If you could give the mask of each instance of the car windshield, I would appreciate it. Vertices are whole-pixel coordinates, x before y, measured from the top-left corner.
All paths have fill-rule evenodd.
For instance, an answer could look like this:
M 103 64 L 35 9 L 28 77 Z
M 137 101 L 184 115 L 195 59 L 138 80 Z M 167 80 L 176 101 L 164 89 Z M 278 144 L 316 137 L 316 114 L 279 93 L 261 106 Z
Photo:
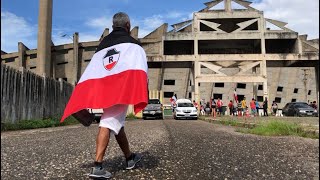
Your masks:
M 178 103 L 178 107 L 193 107 L 195 106 L 191 103 Z
M 160 104 L 160 101 L 157 99 L 150 99 L 148 102 L 148 104 Z
M 301 104 L 303 103 L 299 104 L 295 104 L 294 107 L 299 108 L 310 108 L 310 106 L 306 104 Z

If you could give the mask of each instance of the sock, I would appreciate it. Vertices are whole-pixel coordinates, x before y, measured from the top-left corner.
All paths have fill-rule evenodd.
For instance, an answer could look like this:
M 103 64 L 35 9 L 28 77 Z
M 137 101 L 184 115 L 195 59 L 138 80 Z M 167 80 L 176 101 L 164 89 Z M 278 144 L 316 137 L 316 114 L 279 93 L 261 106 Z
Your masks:
M 131 154 L 127 159 L 126 157 L 126 161 L 130 160 L 134 158 L 134 154 L 132 152 Z
M 95 167 L 98 167 L 102 168 L 102 162 L 99 162 L 95 161 L 94 164 Z

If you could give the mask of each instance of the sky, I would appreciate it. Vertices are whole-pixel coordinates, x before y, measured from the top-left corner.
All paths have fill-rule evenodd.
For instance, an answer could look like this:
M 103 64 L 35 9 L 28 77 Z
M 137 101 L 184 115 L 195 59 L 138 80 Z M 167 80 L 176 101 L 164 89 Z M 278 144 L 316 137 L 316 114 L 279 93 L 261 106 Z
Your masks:
M 143 0 L 119 0 L 115 1 L 107 0 L 53 0 L 52 31 L 52 40 L 55 45 L 63 44 L 72 42 L 72 34 L 78 31 L 80 42 L 95 41 L 99 39 L 105 28 L 112 30 L 112 16 L 119 11 L 125 12 L 129 15 L 132 28 L 139 25 L 139 38 L 143 37 L 164 23 L 168 23 L 170 31 L 170 25 L 191 19 L 193 13 L 205 8 L 204 3 L 210 0 L 163 0 L 159 1 Z M 37 45 L 37 31 L 39 0 L 1 0 L 1 50 L 9 53 L 18 51 L 18 42 L 22 42 L 30 49 L 35 49 Z M 261 11 L 264 11 L 264 16 L 268 18 L 283 21 L 288 23 L 287 27 L 301 34 L 308 34 L 308 39 L 312 39 L 319 38 L 319 0 L 249 0 L 252 2 L 251 6 Z M 223 2 L 222 5 L 217 5 L 216 9 L 223 8 Z M 242 6 L 233 5 L 238 9 Z

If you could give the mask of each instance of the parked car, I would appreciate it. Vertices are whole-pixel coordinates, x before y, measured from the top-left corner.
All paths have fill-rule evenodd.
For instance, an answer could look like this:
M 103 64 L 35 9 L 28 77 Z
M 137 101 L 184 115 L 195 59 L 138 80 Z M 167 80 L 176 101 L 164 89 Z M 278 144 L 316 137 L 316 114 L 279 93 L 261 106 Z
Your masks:
M 197 109 L 196 109 L 191 101 L 187 99 L 178 99 L 176 102 L 176 107 L 174 111 L 174 119 L 179 119 L 183 118 L 188 119 L 193 119 L 197 120 L 198 118 Z
M 88 111 L 94 115 L 95 119 L 96 122 L 99 123 L 102 115 L 103 113 L 103 109 L 90 109 L 89 107 Z
M 286 116 L 318 116 L 318 111 L 308 105 L 307 103 L 303 102 L 290 102 L 292 103 L 287 103 L 283 109 L 282 110 L 282 114 Z
M 143 119 L 151 118 L 155 119 L 159 118 L 157 119 L 163 119 L 163 107 L 159 99 L 149 99 L 148 104 L 144 110 L 142 111 L 143 117 Z

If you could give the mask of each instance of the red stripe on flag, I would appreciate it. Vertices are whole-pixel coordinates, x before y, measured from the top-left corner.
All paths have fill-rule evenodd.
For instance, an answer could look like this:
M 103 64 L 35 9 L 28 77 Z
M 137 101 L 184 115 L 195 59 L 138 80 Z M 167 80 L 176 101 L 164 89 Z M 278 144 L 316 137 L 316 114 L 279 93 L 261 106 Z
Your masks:
M 90 108 L 97 109 L 101 109 L 110 107 L 117 104 L 133 104 L 135 113 L 137 113 L 146 107 L 148 100 L 147 79 L 147 75 L 145 71 L 139 70 L 128 70 L 115 75 L 107 76 L 103 78 L 86 80 L 87 81 L 82 82 L 76 86 L 73 92 L 65 109 L 63 117 L 61 118 L 61 122 L 63 122 L 65 118 L 83 109 Z

